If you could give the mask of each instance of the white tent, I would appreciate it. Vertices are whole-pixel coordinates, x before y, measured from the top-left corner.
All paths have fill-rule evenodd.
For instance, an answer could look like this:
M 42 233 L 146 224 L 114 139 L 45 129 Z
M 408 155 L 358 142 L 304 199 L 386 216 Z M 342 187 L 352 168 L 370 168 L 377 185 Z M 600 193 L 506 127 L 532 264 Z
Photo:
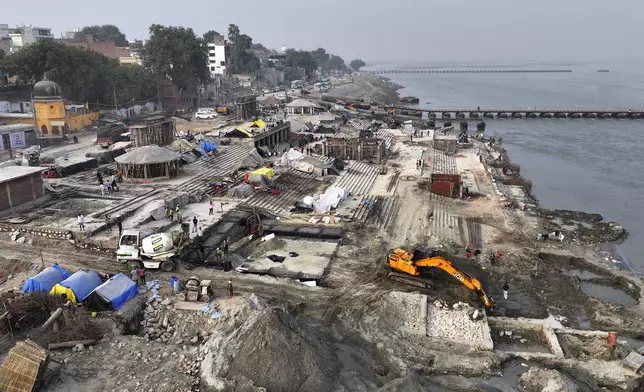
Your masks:
M 285 152 L 282 157 L 280 163 L 283 166 L 291 166 L 291 162 L 302 159 L 305 156 L 302 153 L 292 148 L 288 150 L 290 151 Z

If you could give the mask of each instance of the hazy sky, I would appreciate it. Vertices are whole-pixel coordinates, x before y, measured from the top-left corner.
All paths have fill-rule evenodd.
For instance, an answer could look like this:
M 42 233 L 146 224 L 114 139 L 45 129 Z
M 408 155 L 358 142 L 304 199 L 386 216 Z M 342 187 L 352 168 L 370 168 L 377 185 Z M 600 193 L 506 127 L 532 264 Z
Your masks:
M 289 47 L 313 49 L 321 46 L 348 59 L 359 57 L 367 61 L 475 61 L 505 63 L 511 62 L 604 61 L 644 61 L 642 38 L 644 34 L 644 0 L 375 0 L 329 0 L 317 1 L 295 0 L 194 0 L 190 1 L 150 0 L 113 0 L 101 3 L 82 2 L 56 8 L 51 0 L 31 0 L 27 3 L 11 2 L 3 5 L 0 23 L 34 25 L 53 28 L 55 36 L 71 28 L 95 24 L 115 24 L 130 38 L 146 39 L 148 26 L 153 23 L 191 27 L 199 34 L 211 29 L 226 33 L 228 24 L 235 23 L 255 41 L 272 48 Z

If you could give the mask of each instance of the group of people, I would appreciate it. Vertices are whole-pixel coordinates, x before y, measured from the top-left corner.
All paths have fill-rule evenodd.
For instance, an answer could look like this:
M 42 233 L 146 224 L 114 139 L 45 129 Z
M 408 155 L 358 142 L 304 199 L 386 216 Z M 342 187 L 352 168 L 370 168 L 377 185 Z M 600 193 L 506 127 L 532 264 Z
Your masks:
M 180 212 L 180 206 L 176 206 L 176 208 L 174 208 L 166 206 L 165 208 L 166 218 L 166 219 L 170 221 L 174 221 L 176 218 L 178 222 L 182 222 L 182 218 Z
M 105 191 L 107 188 L 108 193 L 111 194 L 120 190 L 119 185 L 118 187 L 118 182 L 122 182 L 122 177 L 120 172 L 118 171 L 110 176 L 106 179 L 104 179 L 100 171 L 97 171 L 97 179 L 99 183 L 99 188 L 103 197 L 105 195 Z
M 139 285 L 145 285 L 146 283 L 146 272 L 144 267 L 136 267 L 131 270 L 131 279 Z
M 228 255 L 229 247 L 229 240 L 227 236 L 223 241 L 222 245 L 217 247 L 215 251 L 216 259 L 217 260 L 221 260 L 224 255 Z

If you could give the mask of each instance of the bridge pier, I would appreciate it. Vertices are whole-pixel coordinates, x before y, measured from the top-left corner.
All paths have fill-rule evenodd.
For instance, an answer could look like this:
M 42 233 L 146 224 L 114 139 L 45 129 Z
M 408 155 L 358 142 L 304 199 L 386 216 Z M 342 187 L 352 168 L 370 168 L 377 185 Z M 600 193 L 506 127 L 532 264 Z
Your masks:
M 626 113 L 616 113 L 615 115 L 614 113 L 614 117 L 618 119 L 625 119 L 627 117 Z
M 465 118 L 465 114 L 461 112 L 456 112 L 455 114 L 455 118 L 459 119 L 463 119 Z
M 552 118 L 552 114 L 547 112 L 543 112 L 539 114 L 539 117 L 544 118 Z
M 603 119 L 607 119 L 611 118 L 611 114 L 609 113 L 599 113 L 598 116 L 598 118 Z
M 556 112 L 558 113 L 554 113 L 554 117 L 556 118 L 560 118 L 560 119 L 568 117 L 566 115 L 566 113 L 560 112 Z
M 537 118 L 537 113 L 531 112 L 532 113 L 527 113 L 526 116 L 528 118 L 533 119 Z
M 596 118 L 596 114 L 591 112 L 587 113 L 582 114 L 582 117 L 585 118 Z
M 450 119 L 451 117 L 451 113 L 447 112 L 443 112 L 442 114 L 442 118 Z
M 581 113 L 573 112 L 571 113 L 569 113 L 568 116 L 570 118 L 575 118 L 577 119 L 582 117 Z
M 497 115 L 498 118 L 508 118 L 508 113 L 503 112 L 499 112 Z
M 476 112 L 470 112 L 469 115 L 470 118 L 474 119 L 478 119 L 480 118 L 480 114 Z
M 631 113 L 629 116 L 630 119 L 639 119 L 641 118 L 641 114 L 639 113 Z
M 494 118 L 494 113 L 490 112 L 484 112 L 483 115 L 484 118 Z
M 524 115 L 520 112 L 514 112 L 511 114 L 512 118 L 522 118 L 523 116 Z
M 432 112 L 428 114 L 428 118 L 431 120 L 435 120 L 437 117 L 436 113 Z

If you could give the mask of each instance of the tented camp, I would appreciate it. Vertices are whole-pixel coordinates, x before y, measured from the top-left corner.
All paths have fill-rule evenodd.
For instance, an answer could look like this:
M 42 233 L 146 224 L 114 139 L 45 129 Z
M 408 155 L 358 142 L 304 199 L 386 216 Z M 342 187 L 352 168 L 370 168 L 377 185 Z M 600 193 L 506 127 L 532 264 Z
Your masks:
M 119 310 L 126 302 L 137 295 L 137 284 L 128 277 L 121 273 L 119 273 L 94 289 L 85 300 L 84 303 L 91 309 L 97 311 Z
M 49 293 L 53 287 L 57 284 L 70 277 L 72 273 L 70 273 L 58 265 L 54 265 L 46 268 L 38 274 L 26 280 L 26 281 L 23 287 L 23 293 L 29 293 L 38 292 Z
M 235 138 L 252 138 L 253 134 L 243 127 L 241 126 L 240 126 L 230 131 L 225 134 L 226 137 Z
M 264 167 L 256 170 L 252 172 L 252 174 L 259 175 L 263 175 L 267 177 L 268 179 L 272 179 L 273 178 L 275 174 L 272 168 L 268 167 Z
M 50 291 L 50 295 L 59 295 L 63 294 L 75 304 L 82 303 L 95 288 L 102 284 L 102 281 L 99 275 L 96 271 L 88 270 L 80 270 L 61 282 L 55 285 Z
M 254 169 L 264 165 L 265 161 L 258 152 L 257 149 L 252 149 L 248 155 L 239 163 L 238 169 Z

